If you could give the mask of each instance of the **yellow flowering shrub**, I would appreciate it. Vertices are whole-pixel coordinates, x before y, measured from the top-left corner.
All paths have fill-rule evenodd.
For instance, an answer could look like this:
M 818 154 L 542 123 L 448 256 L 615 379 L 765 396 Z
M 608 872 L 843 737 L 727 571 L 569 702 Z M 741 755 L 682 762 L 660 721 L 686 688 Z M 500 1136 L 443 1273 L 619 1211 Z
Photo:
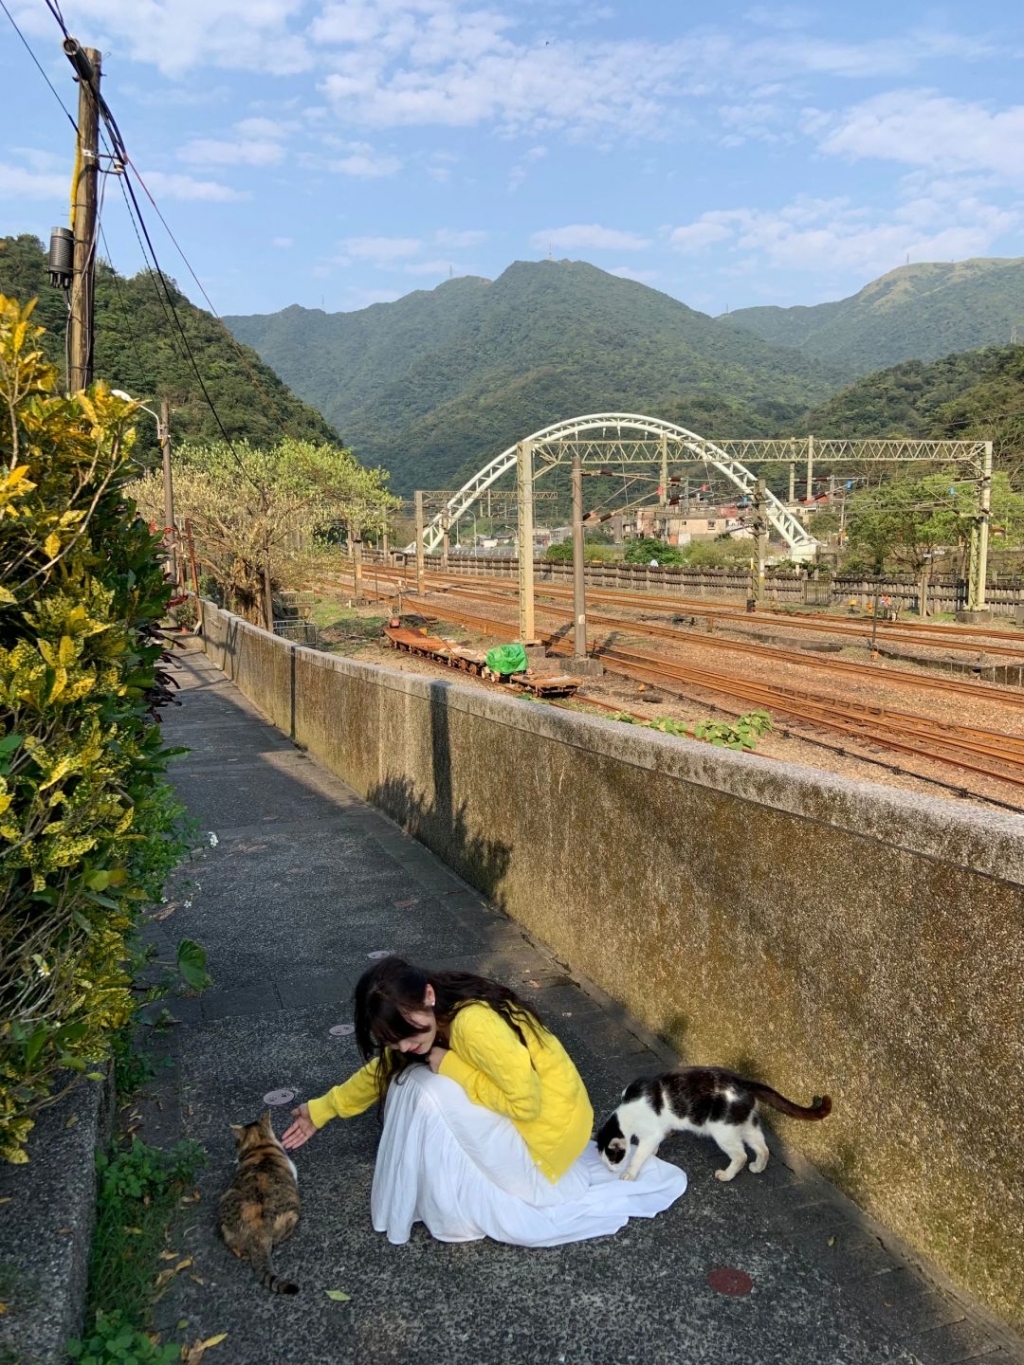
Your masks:
M 127 496 L 134 404 L 115 397 L 102 384 L 67 398 L 57 391 L 57 372 L 43 359 L 31 310 L 0 294 L 0 1158 L 26 1161 L 24 1145 L 36 1111 L 107 1056 L 110 1034 L 128 1019 L 133 1008 L 127 962 L 139 909 L 158 894 L 164 877 L 182 849 L 175 830 L 176 809 L 161 776 L 167 757 L 152 707 L 161 687 L 161 624 L 170 594 L 162 572 L 159 545 Z

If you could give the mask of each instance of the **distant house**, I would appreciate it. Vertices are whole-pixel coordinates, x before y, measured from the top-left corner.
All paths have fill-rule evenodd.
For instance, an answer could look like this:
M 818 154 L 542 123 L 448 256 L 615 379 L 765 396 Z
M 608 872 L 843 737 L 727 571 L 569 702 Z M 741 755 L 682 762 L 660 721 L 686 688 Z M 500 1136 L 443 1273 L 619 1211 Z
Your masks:
M 727 534 L 735 538 L 753 536 L 751 510 L 734 504 L 691 506 L 689 510 L 662 506 L 650 506 L 639 509 L 636 515 L 635 534 L 639 537 L 648 537 L 662 540 L 671 545 L 683 546 L 695 540 L 709 540 Z

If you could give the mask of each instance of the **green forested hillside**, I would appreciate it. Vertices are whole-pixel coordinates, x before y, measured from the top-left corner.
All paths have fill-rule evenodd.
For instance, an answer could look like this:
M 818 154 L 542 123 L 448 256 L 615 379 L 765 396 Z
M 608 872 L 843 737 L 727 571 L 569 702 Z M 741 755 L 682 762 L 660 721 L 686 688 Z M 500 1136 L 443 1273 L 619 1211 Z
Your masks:
M 843 377 L 796 352 L 781 351 L 740 330 L 727 328 L 666 295 L 578 262 L 515 263 L 494 282 L 466 277 L 355 313 L 330 315 L 294 307 L 272 315 L 225 318 L 238 338 L 254 347 L 283 379 L 341 429 L 363 463 L 390 468 L 396 488 L 450 486 L 522 436 L 558 420 L 598 410 L 638 411 L 667 417 L 707 434 L 765 434 L 836 390 Z
M 1015 327 L 1024 340 L 1024 259 L 974 259 L 961 262 L 917 264 L 901 267 L 872 282 L 853 297 L 809 307 L 759 307 L 742 309 L 717 319 L 723 326 L 750 331 L 773 345 L 799 348 L 805 355 L 844 368 L 850 377 L 867 374 L 908 359 L 935 360 L 952 353 L 1011 342 Z
M 170 400 L 172 433 L 176 439 L 216 440 L 222 435 L 192 370 L 180 336 L 150 274 L 123 278 L 103 262 L 97 268 L 95 310 L 96 330 L 95 377 L 150 403 L 163 396 Z M 255 445 L 273 445 L 284 435 L 336 441 L 337 435 L 317 410 L 300 401 L 252 350 L 238 344 L 215 317 L 191 304 L 169 280 L 168 285 L 199 370 L 229 437 L 248 440 Z M 25 302 L 38 296 L 34 320 L 48 328 L 43 341 L 49 359 L 64 373 L 65 302 L 62 294 L 48 285 L 45 251 L 35 236 L 0 237 L 0 292 Z M 155 424 L 142 419 L 137 428 L 137 450 L 156 452 Z
M 805 416 L 793 429 L 793 433 L 853 437 L 902 435 L 932 438 L 994 439 L 997 464 L 1016 468 L 1024 455 L 1024 343 L 962 353 L 928 364 L 913 360 L 866 377 Z

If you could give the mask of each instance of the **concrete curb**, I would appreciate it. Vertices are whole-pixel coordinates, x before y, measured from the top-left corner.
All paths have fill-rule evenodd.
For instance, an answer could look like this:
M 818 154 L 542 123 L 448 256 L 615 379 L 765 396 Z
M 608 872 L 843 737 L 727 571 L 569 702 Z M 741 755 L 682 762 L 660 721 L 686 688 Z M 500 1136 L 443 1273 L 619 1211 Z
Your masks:
M 8 1307 L 0 1319 L 0 1365 L 64 1365 L 67 1359 L 65 1343 L 82 1328 L 96 1200 L 95 1150 L 109 1141 L 114 1106 L 112 1078 L 103 1083 L 85 1082 L 39 1115 L 28 1144 L 29 1163 L 21 1166 L 0 1165 L 0 1200 L 5 1200 L 0 1217 L 0 1296 Z

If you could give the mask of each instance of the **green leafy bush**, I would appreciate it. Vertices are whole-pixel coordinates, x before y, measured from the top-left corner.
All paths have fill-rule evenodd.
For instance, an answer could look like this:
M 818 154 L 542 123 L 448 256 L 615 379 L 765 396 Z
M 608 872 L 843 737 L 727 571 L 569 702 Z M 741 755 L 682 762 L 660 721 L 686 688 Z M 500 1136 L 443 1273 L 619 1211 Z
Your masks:
M 657 560 L 659 566 L 675 566 L 683 563 L 683 557 L 679 550 L 656 538 L 644 537 L 629 541 L 623 556 L 626 563 L 637 564 L 649 564 L 651 560 Z
M 727 747 L 731 749 L 753 751 L 759 738 L 773 729 L 769 713 L 763 710 L 758 710 L 739 716 L 735 722 L 707 720 L 700 722 L 694 727 L 694 737 L 717 746 Z
M 741 715 L 735 722 L 707 720 L 697 722 L 692 728 L 684 722 L 668 717 L 641 720 L 627 711 L 613 712 L 610 718 L 628 724 L 636 724 L 678 737 L 693 738 L 716 746 L 753 752 L 756 748 L 758 739 L 773 729 L 770 714 L 762 709 Z
M 157 1344 L 146 1331 L 126 1324 L 121 1313 L 116 1310 L 110 1314 L 99 1313 L 91 1330 L 85 1337 L 68 1342 L 68 1352 L 71 1359 L 81 1365 L 174 1365 L 181 1360 L 181 1346 L 175 1342 Z
M 0 749 L 0 1155 L 13 1163 L 27 1160 L 24 1145 L 36 1111 L 54 1099 L 55 1082 L 100 1076 L 94 1069 L 108 1055 L 111 1036 L 133 1013 L 128 960 L 141 907 L 158 898 L 164 879 L 187 847 L 179 807 L 161 776 L 171 752 L 163 744 L 154 709 L 169 695 L 161 661 L 165 646 L 160 624 L 169 601 L 157 541 L 125 495 L 133 437 L 133 404 L 116 398 L 102 385 L 68 398 L 56 393 L 56 371 L 43 358 L 31 310 L 0 294 Z

